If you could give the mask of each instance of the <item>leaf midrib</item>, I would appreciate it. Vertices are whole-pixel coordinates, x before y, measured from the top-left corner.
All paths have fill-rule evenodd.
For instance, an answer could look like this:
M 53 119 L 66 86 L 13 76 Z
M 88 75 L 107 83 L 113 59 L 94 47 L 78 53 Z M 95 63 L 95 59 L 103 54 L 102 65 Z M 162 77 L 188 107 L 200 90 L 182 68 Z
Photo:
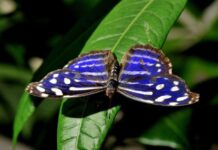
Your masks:
M 165 118 L 165 120 L 164 120 L 167 126 L 169 126 L 169 128 L 171 128 L 174 133 L 185 143 L 187 143 L 187 141 L 183 136 L 183 135 L 180 131 L 177 125 L 169 118 Z
M 88 99 L 86 103 L 85 101 L 85 106 L 81 115 L 82 117 L 80 118 L 82 118 L 79 124 L 79 129 L 77 133 L 76 143 L 74 144 L 76 144 L 75 148 L 78 148 L 78 142 L 80 138 L 80 133 L 82 125 L 84 121 L 84 117 L 83 117 L 85 113 L 86 109 L 88 105 L 89 100 Z
M 125 29 L 121 35 L 118 39 L 117 41 L 112 48 L 111 50 L 113 53 L 118 46 L 127 33 L 134 24 L 143 13 L 154 0 L 150 0 L 143 8 L 136 16 Z

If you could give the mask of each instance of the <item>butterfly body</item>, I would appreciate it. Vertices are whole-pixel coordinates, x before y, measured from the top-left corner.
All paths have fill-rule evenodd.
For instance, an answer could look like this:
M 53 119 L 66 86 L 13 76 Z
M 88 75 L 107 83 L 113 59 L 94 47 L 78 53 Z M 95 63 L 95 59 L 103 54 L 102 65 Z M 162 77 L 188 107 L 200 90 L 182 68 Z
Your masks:
M 112 66 L 111 69 L 108 82 L 107 85 L 106 92 L 106 96 L 110 97 L 108 98 L 111 99 L 112 99 L 113 96 L 116 92 L 118 84 L 118 79 L 119 71 L 120 67 L 118 62 L 116 61 L 115 61 Z
M 64 97 L 71 98 L 85 96 L 105 91 L 107 96 L 112 99 L 113 95 L 117 92 L 133 100 L 156 105 L 169 106 L 179 106 L 191 104 L 197 102 L 199 98 L 199 94 L 191 92 L 186 85 L 184 80 L 177 76 L 172 74 L 172 66 L 170 61 L 161 51 L 150 46 L 137 45 L 129 49 L 123 58 L 120 65 L 112 52 L 107 50 L 101 51 L 93 51 L 93 52 L 81 55 L 77 58 L 71 61 L 62 69 L 54 71 L 45 76 L 40 82 L 34 82 L 28 85 L 27 90 L 32 95 L 44 98 L 47 97 Z

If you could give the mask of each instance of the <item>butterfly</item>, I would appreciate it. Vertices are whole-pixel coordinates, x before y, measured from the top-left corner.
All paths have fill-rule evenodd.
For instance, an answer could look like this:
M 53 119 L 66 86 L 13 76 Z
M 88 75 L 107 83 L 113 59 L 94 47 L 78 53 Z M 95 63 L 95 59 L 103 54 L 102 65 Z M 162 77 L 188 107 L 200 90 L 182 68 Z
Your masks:
M 128 50 L 122 59 L 120 66 L 114 54 L 110 50 L 94 51 L 81 55 L 71 61 L 61 69 L 50 72 L 41 80 L 42 81 L 30 83 L 25 90 L 32 95 L 43 98 L 49 97 L 58 98 L 73 98 L 86 96 L 105 91 L 107 96 L 111 99 L 116 92 L 130 99 L 144 103 L 166 106 L 181 106 L 191 104 L 197 102 L 199 99 L 199 94 L 190 91 L 184 80 L 172 73 L 172 65 L 169 59 L 165 56 L 161 50 L 148 45 L 136 45 Z

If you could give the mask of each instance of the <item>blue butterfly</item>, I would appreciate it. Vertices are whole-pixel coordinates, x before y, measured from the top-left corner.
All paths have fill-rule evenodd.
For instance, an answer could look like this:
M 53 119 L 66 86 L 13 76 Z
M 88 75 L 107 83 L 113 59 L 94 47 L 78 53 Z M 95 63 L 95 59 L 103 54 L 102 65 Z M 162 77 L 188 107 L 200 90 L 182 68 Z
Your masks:
M 138 45 L 129 49 L 123 58 L 120 65 L 112 52 L 107 50 L 103 51 L 93 51 L 89 53 L 81 55 L 78 58 L 74 59 L 61 69 L 49 73 L 39 82 L 34 82 L 29 84 L 25 90 L 32 95 L 43 98 L 50 97 L 59 97 L 70 98 L 86 96 L 104 91 L 106 91 L 106 95 L 111 99 L 116 92 L 117 92 L 133 100 L 145 103 L 167 106 L 179 106 L 191 104 L 197 102 L 199 99 L 199 94 L 191 92 L 183 80 L 179 77 L 172 74 L 172 65 L 169 59 L 163 54 L 161 50 L 152 47 L 148 45 L 144 46 Z

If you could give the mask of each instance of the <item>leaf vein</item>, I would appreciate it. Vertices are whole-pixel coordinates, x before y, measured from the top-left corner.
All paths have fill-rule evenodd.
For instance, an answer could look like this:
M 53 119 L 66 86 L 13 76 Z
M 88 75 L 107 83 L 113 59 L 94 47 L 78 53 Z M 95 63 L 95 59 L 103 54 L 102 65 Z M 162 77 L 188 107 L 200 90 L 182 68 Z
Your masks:
M 106 40 L 122 35 L 120 34 L 112 34 L 114 35 L 110 35 L 102 36 L 93 41 L 90 42 L 93 44 L 97 42 L 104 40 Z
M 133 18 L 137 16 L 135 15 L 128 15 L 130 16 L 126 16 L 115 19 L 111 21 L 105 22 L 104 25 L 106 25 L 114 23 L 118 21 L 124 20 L 130 18 L 132 18 L 133 16 Z
M 139 10 L 139 12 L 136 16 L 125 29 L 123 33 L 122 33 L 120 37 L 114 45 L 111 50 L 112 52 L 115 51 L 115 50 L 124 37 L 127 33 L 137 20 L 144 12 L 146 9 L 154 0 L 150 0 L 142 9 L 140 12 Z

